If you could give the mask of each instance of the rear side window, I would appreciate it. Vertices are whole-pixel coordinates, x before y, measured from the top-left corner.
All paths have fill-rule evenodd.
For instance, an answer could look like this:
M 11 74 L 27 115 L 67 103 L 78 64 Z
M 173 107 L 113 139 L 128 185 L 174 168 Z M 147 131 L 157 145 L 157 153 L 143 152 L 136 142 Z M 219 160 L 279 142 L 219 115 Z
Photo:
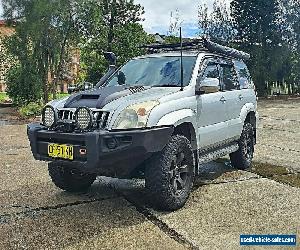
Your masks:
M 244 89 L 251 88 L 253 86 L 251 77 L 248 69 L 245 63 L 241 61 L 235 60 L 234 63 L 236 69 L 238 74 L 240 86 L 240 89 Z
M 230 65 L 225 64 L 221 65 L 222 71 L 222 89 L 225 90 L 234 90 L 239 89 L 239 86 L 237 76 L 234 67 L 234 65 Z

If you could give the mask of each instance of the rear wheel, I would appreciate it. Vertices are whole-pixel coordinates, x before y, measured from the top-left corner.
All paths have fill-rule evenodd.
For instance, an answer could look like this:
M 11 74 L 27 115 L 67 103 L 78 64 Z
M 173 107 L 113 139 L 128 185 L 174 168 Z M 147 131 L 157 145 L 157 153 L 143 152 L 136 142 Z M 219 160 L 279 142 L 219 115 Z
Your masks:
M 62 165 L 58 165 L 53 163 L 49 163 L 48 168 L 49 174 L 54 184 L 59 188 L 66 191 L 71 192 L 83 192 L 87 191 L 90 186 L 92 185 L 96 178 L 96 175 L 92 174 L 84 173 L 83 172 L 79 170 L 74 168 L 70 168 Z
M 180 135 L 172 136 L 165 148 L 150 159 L 145 170 L 145 174 L 146 188 L 148 189 L 150 196 L 150 200 L 155 207 L 164 210 L 176 210 L 182 207 L 186 202 L 191 191 L 195 174 L 194 160 L 194 156 L 190 142 L 186 137 Z
M 241 136 L 238 142 L 239 147 L 238 151 L 235 152 L 231 154 L 230 155 L 231 162 L 234 167 L 238 169 L 244 170 L 250 168 L 251 166 L 252 161 L 254 152 L 254 130 L 253 125 L 249 123 L 245 123 Z

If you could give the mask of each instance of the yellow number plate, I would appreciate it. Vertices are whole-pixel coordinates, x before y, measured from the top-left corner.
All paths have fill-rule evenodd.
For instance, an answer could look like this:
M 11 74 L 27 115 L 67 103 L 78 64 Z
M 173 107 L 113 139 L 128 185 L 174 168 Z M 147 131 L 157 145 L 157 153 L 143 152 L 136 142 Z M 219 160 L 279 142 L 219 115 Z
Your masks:
M 68 145 L 50 144 L 48 146 L 48 155 L 53 158 L 60 158 L 64 159 L 73 160 L 74 156 L 74 153 L 73 146 Z

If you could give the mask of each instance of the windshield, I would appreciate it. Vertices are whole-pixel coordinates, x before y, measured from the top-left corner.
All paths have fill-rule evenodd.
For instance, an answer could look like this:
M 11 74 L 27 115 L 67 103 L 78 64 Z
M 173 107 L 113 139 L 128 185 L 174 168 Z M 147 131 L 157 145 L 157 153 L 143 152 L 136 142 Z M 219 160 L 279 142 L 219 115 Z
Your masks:
M 133 86 L 176 86 L 180 87 L 180 57 L 175 57 L 150 57 L 138 59 L 131 60 L 120 69 L 108 82 L 106 86 L 116 86 L 120 85 Z M 197 58 L 193 56 L 184 56 L 183 59 L 184 76 L 183 79 L 184 86 L 188 85 L 190 81 L 195 63 Z

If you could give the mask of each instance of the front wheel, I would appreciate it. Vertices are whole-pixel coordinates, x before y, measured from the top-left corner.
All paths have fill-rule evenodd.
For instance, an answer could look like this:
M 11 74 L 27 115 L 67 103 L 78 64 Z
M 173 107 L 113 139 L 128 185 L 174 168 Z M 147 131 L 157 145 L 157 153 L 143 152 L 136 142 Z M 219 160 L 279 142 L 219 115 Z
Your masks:
M 62 165 L 58 165 L 53 163 L 49 163 L 48 168 L 49 174 L 54 184 L 59 188 L 66 191 L 71 192 L 85 192 L 92 185 L 96 178 L 96 175 L 92 174 L 84 173 L 81 171 L 77 169 L 68 167 Z
M 145 183 L 150 195 L 150 200 L 154 206 L 160 209 L 170 211 L 179 209 L 185 204 L 191 191 L 195 175 L 194 156 L 190 142 L 186 137 L 179 135 L 175 135 L 170 138 L 168 143 L 163 150 L 152 157 L 147 164 L 145 171 Z
M 249 123 L 245 123 L 241 136 L 238 142 L 239 147 L 238 151 L 234 152 L 235 153 L 230 154 L 231 163 L 234 167 L 238 169 L 243 170 L 250 168 L 251 166 L 252 161 L 254 152 L 254 130 L 253 125 Z

